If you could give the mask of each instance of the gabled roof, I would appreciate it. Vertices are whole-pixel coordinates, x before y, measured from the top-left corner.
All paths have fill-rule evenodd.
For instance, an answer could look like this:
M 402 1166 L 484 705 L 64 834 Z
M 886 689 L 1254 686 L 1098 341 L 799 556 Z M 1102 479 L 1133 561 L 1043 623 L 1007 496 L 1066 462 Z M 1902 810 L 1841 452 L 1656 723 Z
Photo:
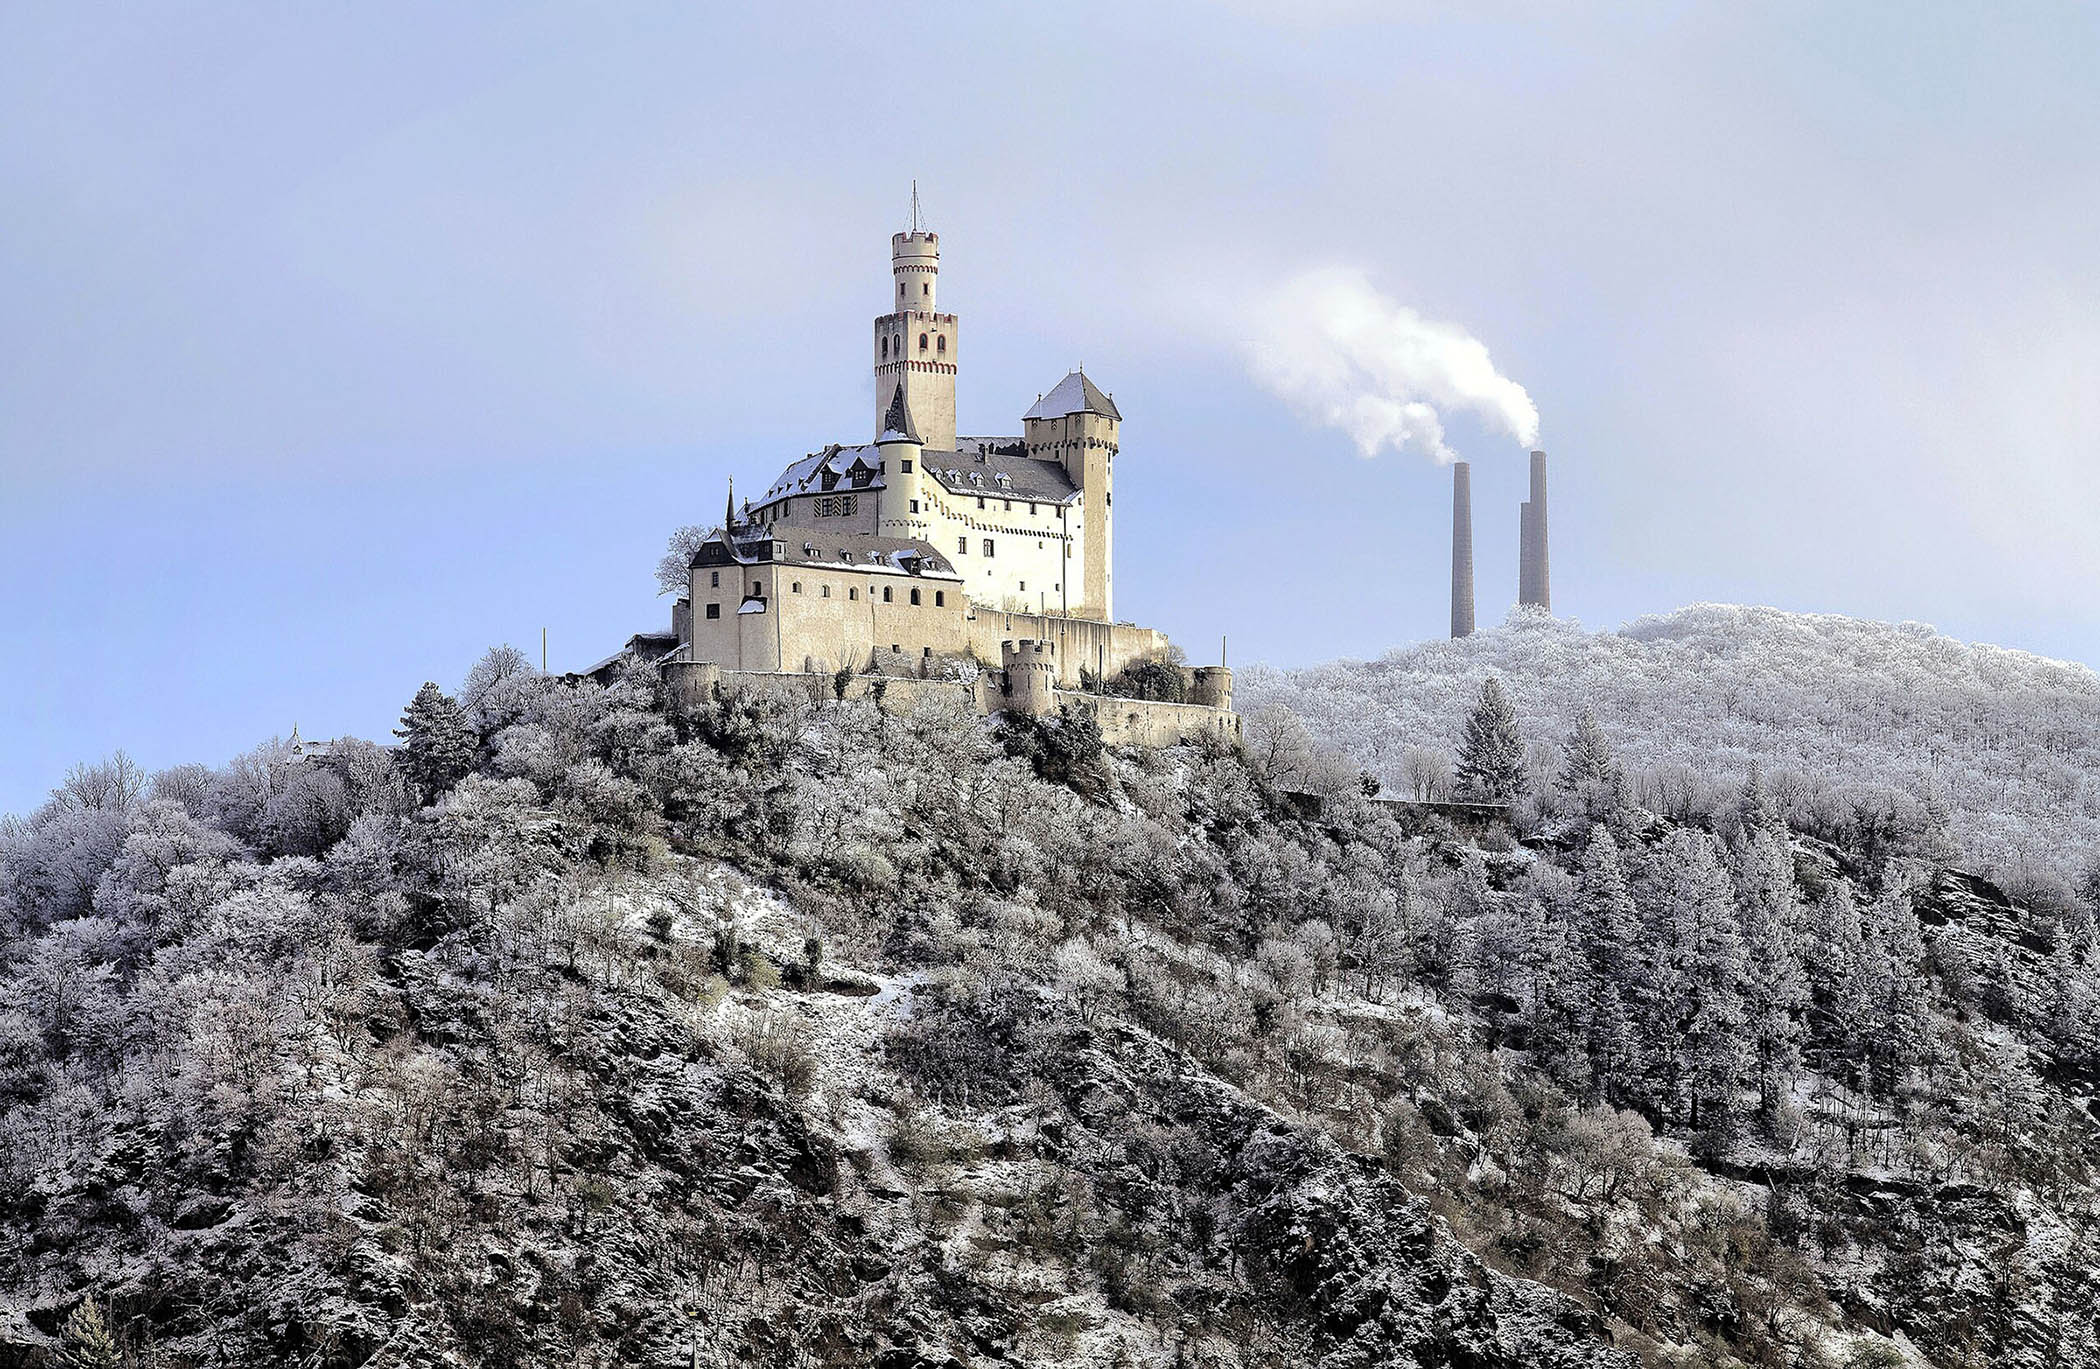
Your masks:
M 1023 419 L 1055 419 L 1082 412 L 1098 414 L 1120 421 L 1121 416 L 1112 399 L 1079 370 L 1070 373 L 1028 410 Z

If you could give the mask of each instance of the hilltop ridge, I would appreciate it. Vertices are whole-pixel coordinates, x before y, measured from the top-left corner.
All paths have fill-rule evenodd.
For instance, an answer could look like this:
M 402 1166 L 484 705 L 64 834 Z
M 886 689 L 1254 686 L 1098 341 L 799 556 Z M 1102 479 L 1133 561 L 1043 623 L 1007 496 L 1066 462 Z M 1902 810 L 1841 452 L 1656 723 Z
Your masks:
M 1318 739 L 1351 755 L 1395 793 L 1413 791 L 1406 755 L 1413 747 L 1449 752 L 1485 675 L 1503 679 L 1544 773 L 1584 707 L 1589 707 L 1658 806 L 1669 806 L 1661 791 L 1694 777 L 1707 786 L 1739 782 L 1753 760 L 1813 825 L 1815 806 L 1849 801 L 1873 790 L 1901 801 L 1944 805 L 1965 859 L 2019 884 L 2076 882 L 2086 856 L 2100 850 L 2100 676 L 2085 666 L 2000 647 L 1959 642 L 1928 626 L 1703 602 L 1604 632 L 1519 609 L 1502 625 L 1463 639 L 1430 641 L 1394 649 L 1375 661 L 1341 661 L 1300 669 L 1245 668 L 1238 684 L 1243 713 L 1282 703 L 1295 712 Z

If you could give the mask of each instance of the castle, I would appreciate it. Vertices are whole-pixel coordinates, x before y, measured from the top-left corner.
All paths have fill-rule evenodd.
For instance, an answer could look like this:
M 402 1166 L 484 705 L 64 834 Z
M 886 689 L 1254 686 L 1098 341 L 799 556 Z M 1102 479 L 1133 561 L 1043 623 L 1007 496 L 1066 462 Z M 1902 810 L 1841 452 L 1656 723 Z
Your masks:
M 1084 681 L 1111 679 L 1137 661 L 1167 661 L 1171 645 L 1163 633 L 1113 618 L 1113 477 L 1122 417 L 1113 399 L 1079 370 L 1065 376 L 1023 413 L 1019 436 L 959 437 L 955 426 L 960 324 L 938 308 L 939 237 L 918 223 L 915 193 L 912 225 L 891 237 L 892 308 L 873 321 L 874 441 L 829 445 L 789 464 L 756 501 L 729 499 L 723 519 L 691 557 L 688 591 L 674 606 L 670 632 L 637 635 L 622 654 L 646 655 L 687 688 L 724 679 L 776 688 L 796 677 L 881 677 L 886 694 L 905 682 L 970 689 L 984 710 L 1048 713 L 1075 701 L 1095 708 L 1109 740 L 1165 741 L 1206 733 L 1237 735 L 1229 672 L 1222 665 L 1182 671 L 1185 703 L 1160 703 L 1079 693 Z

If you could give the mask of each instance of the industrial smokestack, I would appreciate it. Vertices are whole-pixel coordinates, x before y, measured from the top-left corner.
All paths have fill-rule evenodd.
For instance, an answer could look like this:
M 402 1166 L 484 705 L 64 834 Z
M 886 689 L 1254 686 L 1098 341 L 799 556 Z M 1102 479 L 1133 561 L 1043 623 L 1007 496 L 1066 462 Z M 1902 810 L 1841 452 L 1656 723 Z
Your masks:
M 1474 580 L 1469 462 L 1459 461 L 1453 464 L 1454 482 L 1452 540 L 1451 634 L 1454 639 L 1471 635 L 1475 629 Z
M 1545 451 L 1535 450 L 1530 453 L 1530 504 L 1531 508 L 1533 605 L 1550 612 L 1551 604 L 1548 534 L 1549 527 Z
M 1530 468 L 1530 498 L 1522 504 L 1520 512 L 1520 535 L 1519 604 L 1551 611 L 1545 452 L 1532 451 Z

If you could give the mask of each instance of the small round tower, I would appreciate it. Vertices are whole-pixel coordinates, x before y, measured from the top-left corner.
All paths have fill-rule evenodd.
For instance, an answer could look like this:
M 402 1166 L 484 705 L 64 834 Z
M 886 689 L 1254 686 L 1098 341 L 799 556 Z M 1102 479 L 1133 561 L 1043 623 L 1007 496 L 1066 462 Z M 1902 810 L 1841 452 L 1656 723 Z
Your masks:
M 1056 662 L 1053 643 L 1039 640 L 1024 639 L 1002 643 L 1002 662 L 1006 676 L 1006 712 L 1040 718 L 1055 713 Z
M 929 314 L 936 312 L 939 253 L 938 235 L 930 231 L 914 230 L 892 234 L 893 308 L 895 312 L 913 311 Z

